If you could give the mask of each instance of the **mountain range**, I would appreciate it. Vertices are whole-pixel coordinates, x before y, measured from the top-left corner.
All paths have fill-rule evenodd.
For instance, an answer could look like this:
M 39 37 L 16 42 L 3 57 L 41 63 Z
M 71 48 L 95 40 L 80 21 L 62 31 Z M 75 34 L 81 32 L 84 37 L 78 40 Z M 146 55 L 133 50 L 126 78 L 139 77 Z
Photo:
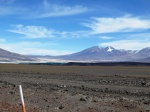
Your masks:
M 83 61 L 141 61 L 148 60 L 150 56 L 150 48 L 148 47 L 141 50 L 128 50 L 120 49 L 116 49 L 110 46 L 106 47 L 102 48 L 104 47 L 95 46 L 94 47 L 88 48 L 79 52 L 68 55 L 60 56 L 55 57 L 55 58 L 60 59 L 68 60 Z
M 10 52 L 0 48 L 0 62 L 11 62 L 24 61 L 34 61 L 34 60 L 27 56 L 21 55 L 16 53 Z
M 45 55 L 47 56 L 35 55 L 27 55 L 27 56 L 14 53 L 1 49 L 0 50 L 0 61 L 6 62 L 13 61 L 31 61 L 45 59 L 48 61 L 52 60 L 50 59 L 60 60 L 77 61 L 94 62 L 122 62 L 126 61 L 139 62 L 146 62 L 150 63 L 150 47 L 145 48 L 140 50 L 131 50 L 117 49 L 110 46 L 106 47 L 93 46 L 93 47 L 88 48 L 79 52 L 73 53 L 73 54 L 58 56 L 53 56 Z

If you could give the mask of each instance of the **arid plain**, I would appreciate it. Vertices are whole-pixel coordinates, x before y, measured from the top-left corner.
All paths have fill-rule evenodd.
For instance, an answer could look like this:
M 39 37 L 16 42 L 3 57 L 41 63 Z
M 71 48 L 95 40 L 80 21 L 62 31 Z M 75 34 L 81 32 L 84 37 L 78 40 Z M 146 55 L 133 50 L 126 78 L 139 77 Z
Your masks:
M 21 84 L 23 88 L 24 98 L 27 112 L 150 112 L 150 66 L 58 66 L 38 65 L 16 64 L 0 64 L 0 112 L 22 112 L 20 96 L 19 95 L 19 85 Z

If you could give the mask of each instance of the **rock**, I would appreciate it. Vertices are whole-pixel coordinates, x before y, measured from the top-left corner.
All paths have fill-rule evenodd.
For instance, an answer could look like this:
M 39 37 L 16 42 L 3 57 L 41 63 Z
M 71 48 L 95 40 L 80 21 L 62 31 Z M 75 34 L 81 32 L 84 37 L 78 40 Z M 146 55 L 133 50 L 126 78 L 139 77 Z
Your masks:
M 143 86 L 147 84 L 145 82 L 141 82 L 142 87 Z
M 8 92 L 12 95 L 16 93 L 12 91 Z
M 145 104 L 149 105 L 150 103 L 150 99 L 145 99 L 143 102 L 143 104 Z
M 84 98 L 80 98 L 80 101 L 86 101 L 86 99 Z
M 82 88 L 84 88 L 84 85 L 81 85 Z
M 59 108 L 59 109 L 63 109 L 65 107 L 61 105 Z

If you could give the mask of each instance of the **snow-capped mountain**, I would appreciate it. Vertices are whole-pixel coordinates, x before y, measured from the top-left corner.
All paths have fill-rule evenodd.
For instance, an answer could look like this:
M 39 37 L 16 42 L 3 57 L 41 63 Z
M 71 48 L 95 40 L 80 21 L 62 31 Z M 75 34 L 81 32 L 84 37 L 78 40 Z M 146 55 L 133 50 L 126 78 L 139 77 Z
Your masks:
M 58 59 L 70 60 L 81 61 L 128 61 L 135 60 L 140 59 L 136 57 L 138 51 L 129 50 L 125 50 L 121 49 L 122 50 L 116 49 L 110 46 L 103 48 L 104 47 L 95 46 L 90 48 L 89 48 L 79 52 L 71 54 L 72 55 L 67 55 L 55 57 Z
M 30 55 L 26 56 L 14 53 L 1 49 L 0 50 L 0 61 L 17 61 L 15 60 L 29 61 L 33 59 L 38 60 L 36 61 L 43 60 L 50 61 L 50 59 L 52 60 L 56 60 L 63 61 L 61 60 L 68 61 L 85 61 L 92 62 L 109 61 L 117 62 L 126 61 L 135 61 L 146 62 L 150 62 L 150 47 L 145 48 L 141 50 L 133 50 L 117 49 L 110 46 L 106 47 L 93 46 L 93 47 L 88 48 L 79 52 L 74 53 L 69 55 L 57 56 L 48 56 L 50 55 L 43 56 L 37 55 L 39 56 L 34 55 Z

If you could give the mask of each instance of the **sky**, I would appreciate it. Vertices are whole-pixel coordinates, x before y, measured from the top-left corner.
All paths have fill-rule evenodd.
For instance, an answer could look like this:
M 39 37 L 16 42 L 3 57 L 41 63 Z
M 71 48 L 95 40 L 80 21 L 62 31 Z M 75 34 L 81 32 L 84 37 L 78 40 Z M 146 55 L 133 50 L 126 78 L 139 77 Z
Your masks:
M 93 46 L 98 46 L 102 47 L 111 46 L 117 49 L 138 50 L 146 47 L 150 47 L 150 0 L 0 0 L 0 48 L 13 52 L 22 54 L 43 55 L 62 55 L 74 53 Z

